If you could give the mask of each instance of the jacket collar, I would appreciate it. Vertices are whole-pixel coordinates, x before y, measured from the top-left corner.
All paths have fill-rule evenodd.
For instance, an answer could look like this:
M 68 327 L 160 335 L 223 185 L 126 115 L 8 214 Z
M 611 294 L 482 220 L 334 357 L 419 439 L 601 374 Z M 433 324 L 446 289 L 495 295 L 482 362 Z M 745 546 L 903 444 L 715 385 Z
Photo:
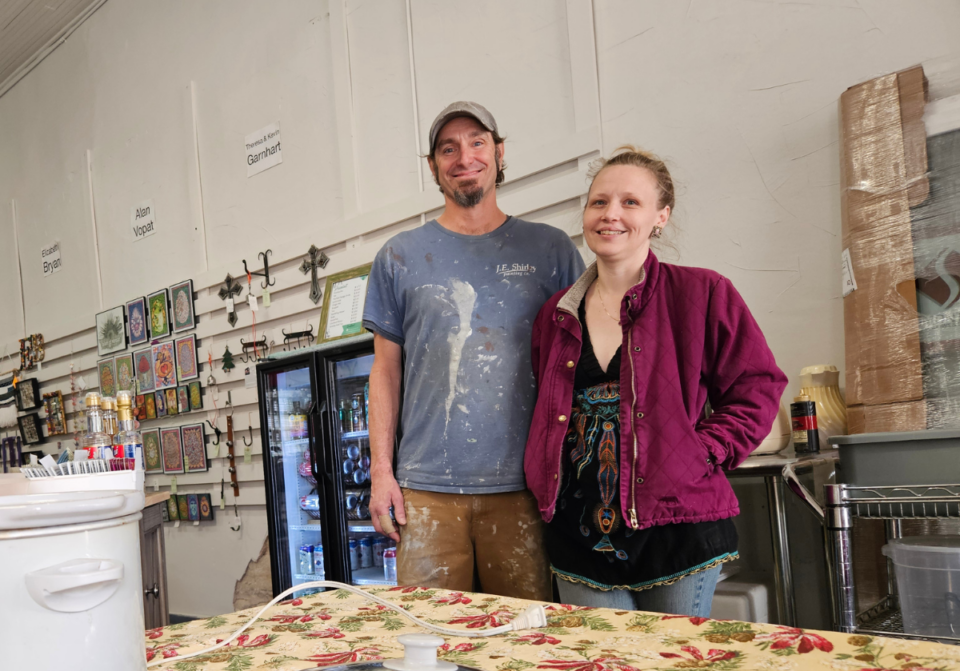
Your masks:
M 628 301 L 630 311 L 637 310 L 646 300 L 655 287 L 659 276 L 659 261 L 651 249 L 644 264 L 639 282 L 627 292 L 624 299 Z M 562 310 L 569 313 L 579 320 L 579 306 L 591 284 L 595 281 L 598 275 L 597 264 L 595 260 L 568 290 L 557 304 L 557 309 Z

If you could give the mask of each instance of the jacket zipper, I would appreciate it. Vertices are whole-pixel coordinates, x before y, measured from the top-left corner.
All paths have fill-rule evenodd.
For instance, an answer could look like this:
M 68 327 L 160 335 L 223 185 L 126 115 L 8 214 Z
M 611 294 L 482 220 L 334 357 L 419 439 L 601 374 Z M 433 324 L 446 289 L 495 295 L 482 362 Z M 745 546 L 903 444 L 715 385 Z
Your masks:
M 632 344 L 632 329 L 628 331 L 628 356 L 630 360 L 631 370 L 631 379 L 632 401 L 630 422 L 633 426 L 632 434 L 633 438 L 633 460 L 632 464 L 631 477 L 636 481 L 636 468 L 638 448 L 636 431 L 636 427 L 633 423 L 633 419 L 636 415 L 636 378 L 632 353 L 633 349 Z M 631 508 L 629 509 L 631 525 L 635 530 L 638 526 L 636 510 L 636 482 L 632 482 L 631 485 Z

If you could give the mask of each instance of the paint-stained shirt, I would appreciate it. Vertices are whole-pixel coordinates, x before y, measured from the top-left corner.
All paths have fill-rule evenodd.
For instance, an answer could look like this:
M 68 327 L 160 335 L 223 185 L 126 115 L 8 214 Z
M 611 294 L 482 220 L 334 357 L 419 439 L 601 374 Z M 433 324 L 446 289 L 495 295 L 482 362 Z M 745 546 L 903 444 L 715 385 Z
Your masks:
M 390 239 L 377 255 L 370 274 L 363 317 L 364 327 L 403 346 L 405 361 L 397 480 L 402 487 L 438 492 L 478 494 L 524 490 L 523 453 L 537 392 L 530 359 L 532 324 L 541 306 L 551 295 L 573 283 L 584 270 L 583 260 L 568 235 L 549 225 L 524 221 L 512 216 L 494 231 L 481 235 L 464 235 L 447 230 L 434 220 Z

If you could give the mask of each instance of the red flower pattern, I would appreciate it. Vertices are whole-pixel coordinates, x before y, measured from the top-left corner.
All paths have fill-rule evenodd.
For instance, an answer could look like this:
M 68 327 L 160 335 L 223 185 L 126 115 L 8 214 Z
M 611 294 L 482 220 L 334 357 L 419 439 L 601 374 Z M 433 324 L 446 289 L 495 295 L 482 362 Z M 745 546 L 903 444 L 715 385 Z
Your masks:
M 576 660 L 572 661 L 564 660 L 548 660 L 536 667 L 542 669 L 550 669 L 568 671 L 639 671 L 637 668 L 627 664 L 618 658 L 603 657 L 592 661 Z
M 334 627 L 330 627 L 324 630 L 306 633 L 306 637 L 313 638 L 327 638 L 340 639 L 345 637 L 339 628 Z
M 277 622 L 283 624 L 291 624 L 296 622 L 305 623 L 309 622 L 313 620 L 313 616 L 309 615 L 299 616 L 301 615 L 277 615 L 267 620 L 271 622 Z M 329 619 L 328 615 L 327 619 Z
M 175 657 L 178 655 L 176 648 L 180 647 L 180 644 L 176 643 L 170 643 L 146 649 L 146 661 L 149 662 L 153 660 L 159 652 L 164 659 Z
M 443 652 L 449 652 L 452 650 L 458 652 L 470 652 L 478 648 L 477 646 L 471 643 L 462 643 L 455 646 L 451 649 L 449 644 L 445 643 L 439 647 L 439 650 Z
M 444 596 L 441 596 L 432 600 L 431 603 L 449 605 L 464 604 L 468 604 L 473 601 L 469 598 L 464 596 L 462 592 L 452 592 Z
M 513 619 L 514 614 L 508 611 L 495 611 L 491 613 L 473 616 L 466 616 L 455 618 L 446 624 L 466 624 L 468 629 L 474 629 L 489 626 L 495 628 L 503 625 Z
M 684 646 L 680 649 L 688 655 L 691 661 L 701 662 L 705 662 L 709 665 L 718 662 L 729 660 L 737 657 L 739 653 L 735 651 L 728 651 L 717 649 L 710 649 L 705 657 L 696 646 Z M 669 652 L 660 652 L 660 656 L 666 659 L 688 659 L 681 654 Z
M 358 648 L 352 651 L 320 654 L 309 657 L 304 661 L 315 662 L 319 666 L 329 666 L 354 662 L 378 660 L 382 659 L 379 649 L 372 647 L 367 648 Z
M 709 621 L 709 618 L 700 617 L 696 616 L 672 615 L 666 615 L 661 617 L 661 620 L 678 619 L 687 619 L 695 626 L 699 626 L 704 623 Z
M 303 604 L 303 598 L 297 598 L 291 600 L 280 602 L 279 606 L 280 605 L 287 605 L 298 606 Z
M 560 639 L 537 632 L 511 639 L 514 642 L 528 643 L 532 645 L 539 645 L 548 644 L 555 645 L 561 643 Z
M 797 643 L 797 652 L 801 654 L 808 653 L 816 649 L 829 653 L 833 650 L 833 643 L 819 635 L 797 628 L 778 626 L 781 631 L 757 636 L 755 642 L 771 641 L 770 650 L 781 650 L 791 648 Z
M 154 640 L 159 638 L 163 636 L 163 627 L 152 629 L 146 631 L 146 635 L 149 639 Z

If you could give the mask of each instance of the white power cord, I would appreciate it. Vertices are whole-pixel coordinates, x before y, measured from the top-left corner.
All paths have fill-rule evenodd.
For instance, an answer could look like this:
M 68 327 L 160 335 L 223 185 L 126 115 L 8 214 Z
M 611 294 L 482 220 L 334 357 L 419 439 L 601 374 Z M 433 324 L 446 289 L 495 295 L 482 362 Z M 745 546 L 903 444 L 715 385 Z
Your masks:
M 507 624 L 496 628 L 480 631 L 468 631 L 437 626 L 421 620 L 394 604 L 350 585 L 332 581 L 316 581 L 299 584 L 281 593 L 259 611 L 242 627 L 227 639 L 209 648 L 177 657 L 173 660 L 169 659 L 160 659 L 150 663 L 146 666 L 151 667 L 174 661 L 180 661 L 215 651 L 228 645 L 259 619 L 264 612 L 292 593 L 320 587 L 342 589 L 358 595 L 400 613 L 420 626 L 440 634 L 459 637 L 487 637 L 521 630 L 539 628 L 547 626 L 546 613 L 542 605 L 532 605 Z

